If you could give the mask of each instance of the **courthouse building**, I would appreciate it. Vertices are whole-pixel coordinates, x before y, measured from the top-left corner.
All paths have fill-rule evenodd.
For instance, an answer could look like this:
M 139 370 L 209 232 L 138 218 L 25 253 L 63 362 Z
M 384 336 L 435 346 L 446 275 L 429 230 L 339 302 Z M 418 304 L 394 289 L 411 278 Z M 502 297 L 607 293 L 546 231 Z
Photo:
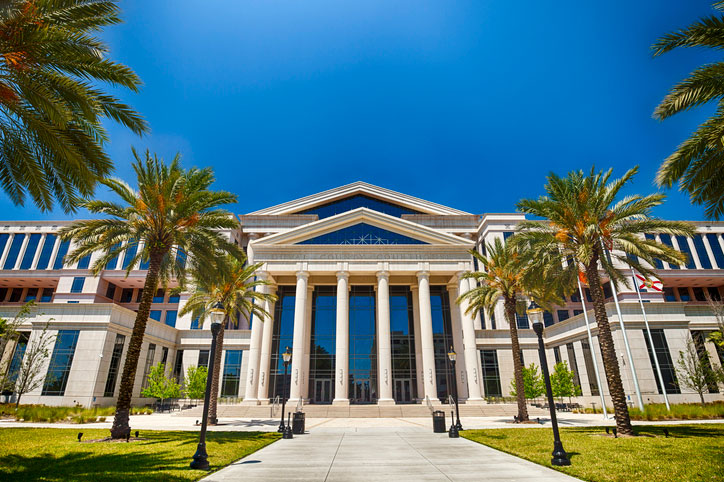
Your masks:
M 263 263 L 259 276 L 268 279 L 279 301 L 268 307 L 272 320 L 241 319 L 226 328 L 220 394 L 228 403 L 265 404 L 283 394 L 307 404 L 408 404 L 447 401 L 456 377 L 461 403 L 482 404 L 510 396 L 513 365 L 508 326 L 500 305 L 490 312 L 468 314 L 455 301 L 459 294 L 470 289 L 474 283 L 461 275 L 478 267 L 469 250 L 485 251 L 484 244 L 512 235 L 523 214 L 474 214 L 359 182 L 239 216 L 239 227 L 227 235 L 246 250 L 251 261 Z M 146 272 L 142 264 L 125 276 L 131 255 L 110 261 L 97 278 L 88 271 L 93 257 L 68 265 L 63 258 L 73 245 L 59 240 L 56 232 L 67 222 L 0 222 L 0 316 L 11 319 L 29 299 L 38 303 L 22 326 L 20 341 L 8 344 L 2 356 L 11 369 L 18 366 L 28 345 L 38 338 L 45 327 L 56 336 L 42 372 L 46 378 L 37 389 L 23 397 L 23 402 L 53 405 L 112 405 L 117 397 L 121 373 Z M 705 338 L 718 325 L 712 304 L 720 300 L 724 277 L 724 223 L 696 222 L 698 233 L 692 238 L 647 234 L 689 255 L 689 261 L 681 267 L 658 261 L 654 267 L 664 289 L 642 292 L 654 345 L 646 338 L 641 306 L 633 289 L 616 293 L 606 284 L 607 307 L 626 393 L 634 402 L 635 394 L 632 366 L 626 354 L 614 297 L 618 299 L 643 400 L 662 402 L 662 386 L 655 375 L 654 356 L 659 360 L 667 392 L 671 401 L 698 401 L 696 394 L 677 383 L 676 359 L 692 339 L 705 363 L 720 367 L 724 354 Z M 187 297 L 159 289 L 155 296 L 138 367 L 133 403 L 151 403 L 139 395 L 151 366 L 163 361 L 169 373 L 181 379 L 189 366 L 209 364 L 210 330 L 190 317 L 177 316 Z M 605 379 L 596 380 L 594 363 L 603 370 L 594 319 L 589 311 L 593 344 L 588 339 L 584 309 L 591 310 L 590 294 L 584 287 L 583 300 L 577 293 L 566 298 L 566 304 L 545 314 L 545 339 L 550 364 L 566 360 L 583 392 L 579 403 L 600 403 L 600 393 L 609 394 Z M 539 363 L 536 338 L 525 316 L 517 318 L 524 364 Z M 281 354 L 288 345 L 294 354 L 285 379 Z M 454 374 L 445 354 L 451 345 L 458 355 Z M 712 382 L 706 398 L 721 399 L 720 388 Z

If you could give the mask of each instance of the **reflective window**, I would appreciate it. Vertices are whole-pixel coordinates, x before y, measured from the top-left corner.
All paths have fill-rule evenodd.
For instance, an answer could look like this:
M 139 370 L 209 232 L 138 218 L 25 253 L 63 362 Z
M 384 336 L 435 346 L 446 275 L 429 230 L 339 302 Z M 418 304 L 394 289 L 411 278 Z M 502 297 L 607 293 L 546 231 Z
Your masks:
M 42 391 L 42 396 L 60 396 L 64 395 L 79 335 L 79 330 L 59 330 L 56 339 Z
M 562 359 L 561 360 L 560 346 L 559 348 L 558 346 L 553 348 L 554 357 L 555 361 L 556 364 L 561 363 Z
M 106 382 L 104 390 L 104 397 L 113 397 L 114 395 L 117 377 L 118 373 L 125 340 L 125 336 L 120 334 L 116 334 L 114 346 L 109 366 L 108 376 Z
M 430 286 L 430 294 L 433 336 L 433 342 L 436 376 L 437 390 L 438 398 L 442 401 L 446 400 L 451 393 L 452 373 L 447 354 L 449 349 L 453 344 L 450 311 L 450 302 L 448 292 L 444 286 Z
M 160 310 L 151 310 L 148 317 L 154 320 L 160 322 L 161 320 L 162 311 Z
M 514 232 L 512 231 L 504 231 L 503 233 L 503 237 L 504 241 L 507 241 L 512 235 L 513 237 Z
M 587 341 L 582 341 L 581 343 L 588 379 L 591 395 L 595 396 L 599 395 L 599 389 L 597 381 L 595 374 L 595 369 L 593 360 L 591 352 L 591 348 Z
M 70 241 L 61 241 L 53 266 L 53 270 L 63 269 L 64 265 L 64 259 L 68 251 L 70 245 Z
M 199 317 L 195 317 L 192 321 L 190 327 L 190 329 L 194 330 L 196 329 L 200 329 L 199 322 Z
M 659 235 L 659 236 L 662 243 L 672 248 L 673 248 L 673 244 L 671 238 L 672 237 L 668 234 L 663 233 Z M 677 269 L 681 268 L 677 265 L 672 263 L 669 263 L 670 268 L 673 269 Z
M 515 313 L 517 328 L 520 329 L 528 329 L 530 328 L 527 314 L 518 314 L 516 311 L 516 315 Z
M 41 298 L 40 301 L 43 302 L 51 302 L 54 291 L 53 288 L 44 288 L 42 292 Z
M 197 365 L 199 367 L 208 367 L 209 363 L 209 350 L 200 350 Z
M 480 350 L 483 383 L 484 387 L 484 393 L 486 397 L 502 397 L 502 392 L 501 387 L 499 370 L 497 354 L 497 350 Z
M 115 296 L 116 288 L 116 286 L 112 283 L 108 283 L 107 289 L 106 292 L 106 298 L 113 300 Z
M 36 267 L 36 269 L 42 270 L 47 269 L 57 237 L 53 234 L 48 234 L 45 239 Z
M 656 269 L 663 269 L 663 262 L 659 259 L 658 258 L 654 258 L 654 265 Z M 654 240 L 655 242 L 655 235 L 648 233 L 645 234 L 645 239 L 650 240 Z
M 150 264 L 150 260 L 148 259 L 142 259 L 140 263 L 139 268 L 141 270 L 146 270 L 148 269 Z
M 669 302 L 673 302 L 677 301 L 673 288 L 669 288 L 665 287 L 664 289 L 664 293 L 665 301 Z
M 177 248 L 176 254 L 175 261 L 179 266 L 183 268 L 186 266 L 187 256 L 187 255 L 185 251 L 179 248 Z
M 127 244 L 126 249 L 123 254 L 123 261 L 121 266 L 124 270 L 128 268 L 132 260 L 135 256 L 137 252 L 138 247 L 138 243 L 134 240 L 129 240 Z
M 156 345 L 151 342 L 148 346 L 147 355 L 144 366 L 144 369 L 142 379 L 142 389 L 148 388 L 149 383 L 148 376 L 153 365 L 155 355 Z
M 106 270 L 115 270 L 117 266 L 118 260 L 118 256 L 115 256 L 108 261 L 105 267 Z M 109 251 L 109 254 L 113 252 L 121 246 L 121 242 L 118 242 L 113 245 Z
M 580 379 L 578 373 L 578 367 L 573 343 L 567 343 L 566 346 L 569 364 L 569 370 L 573 371 L 574 377 L 574 382 L 575 386 L 580 387 Z
M 676 239 L 679 246 L 679 251 L 686 255 L 687 259 L 685 266 L 689 269 L 696 269 L 696 265 L 694 260 L 693 255 L 689 246 L 687 238 L 684 236 L 676 236 Z
M 377 401 L 377 365 L 375 297 L 373 286 L 351 286 L 349 298 L 349 398 L 352 403 L 372 403 Z
M 681 394 L 675 372 L 675 367 L 669 351 L 668 346 L 663 329 L 652 329 L 650 330 L 662 376 L 668 394 Z M 646 344 L 657 388 L 659 394 L 663 393 L 657 371 L 648 335 L 645 330 L 642 330 Z
M 720 301 L 721 297 L 718 288 L 714 287 L 709 287 L 707 288 L 708 294 L 710 299 L 714 301 Z
M 365 195 L 359 194 L 314 207 L 296 214 L 316 214 L 321 219 L 352 210 L 363 207 L 397 217 L 401 217 L 402 214 L 420 214 L 420 212 Z
M 183 350 L 178 350 L 176 353 L 176 357 L 173 372 L 173 378 L 179 383 L 183 382 Z
M 552 314 L 548 311 L 544 311 L 543 316 L 544 314 L 544 326 L 548 327 L 554 324 L 554 319 Z
M 170 294 L 168 299 L 168 303 L 179 303 L 180 297 L 180 295 L 178 294 Z
M 707 301 L 705 293 L 702 287 L 692 287 L 693 291 L 695 300 L 700 302 Z
M 10 236 L 8 233 L 4 233 L 0 234 L 0 258 L 4 252 L 7 242 Z
M 4 264 L 3 269 L 7 270 L 14 269 L 15 265 L 23 243 L 25 238 L 25 234 L 18 233 L 14 235 L 8 253 L 8 255 Z
M 237 397 L 239 393 L 240 376 L 242 356 L 242 350 L 225 350 L 225 357 L 222 381 L 221 396 L 232 397 Z
M 38 245 L 42 237 L 40 233 L 30 234 L 27 246 L 20 265 L 20 269 L 26 270 L 31 268 L 35 255 L 37 251 Z
M 91 257 L 90 253 L 80 259 L 78 262 L 77 269 L 88 269 L 90 265 Z
M 131 288 L 123 288 L 121 292 L 120 300 L 119 298 L 120 303 L 131 303 L 132 301 L 133 289 Z
M 309 387 L 317 387 L 317 383 L 326 380 L 330 381 L 329 387 L 333 387 L 336 346 L 336 286 L 315 286 L 312 302 L 311 351 L 310 355 L 309 380 Z M 319 403 L 331 403 L 331 390 L 317 390 L 311 396 L 313 401 Z
M 286 380 L 284 377 L 284 372 L 283 359 L 281 355 L 288 346 L 293 350 L 293 329 L 295 298 L 295 286 L 279 286 L 277 292 L 278 300 L 274 306 L 274 320 L 273 329 L 271 362 L 269 376 L 269 396 L 272 400 L 277 396 L 288 396 L 289 392 L 291 374 L 288 370 Z
M 576 316 L 582 314 L 583 314 L 583 310 L 579 309 L 574 309 L 573 311 L 573 315 Z
M 13 288 L 10 294 L 9 302 L 16 302 L 20 301 L 23 290 L 23 288 Z
M 26 294 L 24 302 L 28 302 L 37 299 L 38 293 L 38 288 L 29 288 L 26 292 Z
M 166 311 L 165 324 L 166 324 L 174 328 L 177 320 L 177 311 L 175 310 L 168 310 Z
M 691 301 L 691 297 L 689 291 L 689 289 L 685 287 L 679 287 L 678 290 L 680 301 L 685 302 Z
M 720 269 L 724 269 L 724 253 L 719 242 L 719 235 L 710 233 L 705 235 L 706 236 L 715 259 L 716 263 Z
M 160 289 L 158 289 L 155 294 L 152 300 L 153 303 L 162 303 L 164 302 L 165 294 L 164 290 Z
M 84 285 L 85 278 L 83 277 L 74 277 L 72 283 L 70 291 L 70 293 L 82 293 Z
M 695 234 L 692 239 L 694 243 L 695 249 L 703 269 L 712 269 L 711 261 L 707 252 L 705 246 L 703 238 L 701 234 Z
M 567 310 L 557 310 L 558 321 L 560 322 L 565 320 L 569 318 L 569 311 Z
M 368 245 L 427 244 L 425 242 L 397 233 L 364 223 L 359 223 L 341 229 L 299 242 L 298 244 L 345 245 Z
M 8 370 L 7 375 L 8 386 L 5 388 L 11 388 L 12 384 L 16 381 L 20 371 L 24 354 L 26 350 L 30 334 L 29 332 L 21 332 L 19 335 Z
M 390 318 L 392 375 L 395 389 L 394 394 L 395 400 L 399 403 L 413 402 L 417 397 L 417 380 L 415 353 L 414 330 L 414 321 L 412 307 L 412 295 L 408 286 L 391 286 L 390 291 Z
M 696 330 L 698 331 L 691 331 L 692 337 L 699 360 L 701 364 L 708 373 L 713 373 L 710 359 L 705 345 L 707 334 L 703 331 Z M 709 377 L 707 381 L 707 386 L 709 393 L 719 393 L 717 383 L 715 377 Z

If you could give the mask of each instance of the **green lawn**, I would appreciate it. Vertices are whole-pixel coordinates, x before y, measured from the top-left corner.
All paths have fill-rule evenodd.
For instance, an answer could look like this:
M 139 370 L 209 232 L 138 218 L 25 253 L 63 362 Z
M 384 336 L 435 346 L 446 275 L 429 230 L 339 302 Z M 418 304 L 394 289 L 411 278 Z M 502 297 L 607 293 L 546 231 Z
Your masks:
M 642 481 L 646 480 L 717 481 L 724 480 L 724 424 L 702 424 L 698 425 L 674 425 L 666 427 L 671 436 L 665 439 L 662 427 L 650 426 L 634 427 L 639 437 L 623 438 L 604 437 L 605 429 L 600 427 L 590 428 L 564 428 L 561 432 L 562 443 L 571 458 L 572 466 L 555 468 L 570 475 L 591 481 Z M 551 468 L 552 433 L 550 429 L 525 428 L 505 429 L 472 430 L 461 432 L 464 437 Z
M 0 428 L 0 481 L 27 480 L 66 481 L 70 480 L 139 481 L 161 480 L 168 481 L 197 480 L 209 473 L 190 469 L 189 464 L 198 444 L 198 432 L 168 431 L 140 431 L 139 436 L 148 440 L 126 443 L 77 443 L 77 433 L 83 432 L 83 440 L 100 439 L 108 436 L 110 431 L 101 429 L 87 430 L 81 426 L 76 430 L 72 429 L 32 428 Z M 207 438 L 207 450 L 212 470 L 217 470 L 279 439 L 278 433 L 244 432 L 209 432 Z

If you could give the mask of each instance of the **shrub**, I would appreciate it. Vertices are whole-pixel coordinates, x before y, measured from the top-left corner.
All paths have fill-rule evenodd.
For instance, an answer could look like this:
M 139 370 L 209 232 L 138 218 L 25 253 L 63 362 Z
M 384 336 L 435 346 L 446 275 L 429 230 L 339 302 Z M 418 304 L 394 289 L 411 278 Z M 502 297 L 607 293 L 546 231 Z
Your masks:
M 13 417 L 17 420 L 23 420 L 29 422 L 46 422 L 50 423 L 66 421 L 73 423 L 89 423 L 105 421 L 105 417 L 114 415 L 115 411 L 115 407 L 100 407 L 86 408 L 78 406 L 71 407 L 63 406 L 21 405 L 17 408 L 12 404 L 0 404 L 0 416 L 8 416 Z M 133 407 L 131 411 L 133 415 L 154 413 L 151 408 L 142 407 Z

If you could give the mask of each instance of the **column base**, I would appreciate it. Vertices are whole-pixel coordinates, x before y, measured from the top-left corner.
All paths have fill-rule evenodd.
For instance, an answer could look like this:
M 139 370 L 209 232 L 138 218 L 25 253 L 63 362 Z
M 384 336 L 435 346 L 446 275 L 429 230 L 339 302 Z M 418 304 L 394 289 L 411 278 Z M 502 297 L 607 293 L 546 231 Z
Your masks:
M 480 398 L 469 398 L 464 401 L 461 401 L 462 404 L 469 405 L 486 405 L 487 403 L 486 399 Z
M 240 404 L 240 405 L 245 406 L 255 406 L 259 404 L 259 401 L 256 399 L 243 399 Z
M 396 405 L 396 403 L 394 399 L 388 398 L 384 398 L 382 399 L 378 399 L 377 404 L 377 405 L 384 406 L 392 406 Z
M 270 403 L 270 399 L 266 398 L 262 398 L 264 399 L 258 399 L 258 404 L 261 405 L 269 405 Z
M 349 399 L 335 399 L 332 401 L 332 405 L 335 406 L 348 406 L 351 404 L 350 403 Z

